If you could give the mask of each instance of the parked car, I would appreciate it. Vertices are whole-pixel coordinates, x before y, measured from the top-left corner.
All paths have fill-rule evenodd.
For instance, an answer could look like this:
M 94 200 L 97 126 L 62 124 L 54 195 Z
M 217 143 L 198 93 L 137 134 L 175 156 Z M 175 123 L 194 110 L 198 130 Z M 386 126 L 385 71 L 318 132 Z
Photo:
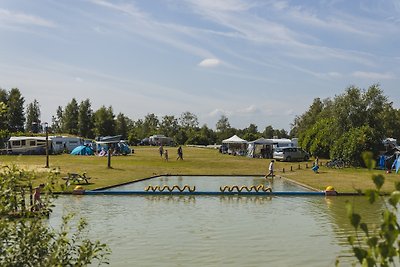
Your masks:
M 310 157 L 308 153 L 302 149 L 301 148 L 291 147 L 285 147 L 281 148 L 276 148 L 273 154 L 273 158 L 277 160 L 288 161 L 307 161 Z

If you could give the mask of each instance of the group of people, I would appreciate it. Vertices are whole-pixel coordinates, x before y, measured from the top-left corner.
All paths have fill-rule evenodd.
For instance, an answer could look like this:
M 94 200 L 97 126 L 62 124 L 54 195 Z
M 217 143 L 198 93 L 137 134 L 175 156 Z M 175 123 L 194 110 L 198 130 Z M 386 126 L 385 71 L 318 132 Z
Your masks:
M 165 151 L 162 145 L 160 145 L 159 150 L 160 157 L 163 158 L 164 156 L 165 161 L 168 161 L 169 159 L 168 151 L 166 148 Z M 177 152 L 178 156 L 177 156 L 176 160 L 183 160 L 183 151 L 181 146 L 179 146 L 177 150 Z

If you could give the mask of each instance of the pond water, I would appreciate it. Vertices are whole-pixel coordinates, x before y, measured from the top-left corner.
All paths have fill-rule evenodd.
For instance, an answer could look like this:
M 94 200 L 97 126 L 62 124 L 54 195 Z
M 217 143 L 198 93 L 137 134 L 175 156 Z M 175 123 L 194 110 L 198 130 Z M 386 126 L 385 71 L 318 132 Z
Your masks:
M 242 185 L 249 187 L 253 185 L 257 186 L 261 184 L 268 187 L 271 187 L 273 191 L 280 191 L 284 192 L 297 191 L 303 192 L 304 191 L 311 191 L 308 189 L 297 185 L 282 178 L 266 179 L 262 176 L 160 176 L 153 178 L 144 180 L 128 184 L 107 189 L 107 191 L 144 191 L 145 187 L 150 185 L 154 186 L 158 185 L 160 186 L 167 185 L 171 187 L 177 185 L 181 188 L 185 185 L 189 185 L 190 189 L 196 186 L 196 191 L 205 192 L 220 192 L 220 187 L 238 185 L 240 188 Z
M 89 236 L 108 244 L 112 250 L 110 261 L 111 266 L 287 266 L 333 266 L 338 256 L 343 266 L 348 266 L 354 259 L 350 257 L 350 248 L 347 244 L 347 236 L 353 232 L 346 215 L 345 202 L 352 201 L 356 208 L 368 222 L 377 223 L 381 209 L 381 204 L 369 205 L 364 197 L 345 197 L 299 196 L 295 197 L 267 196 L 206 196 L 126 195 L 122 196 L 98 195 L 84 196 L 60 196 L 55 202 L 56 206 L 50 218 L 50 223 L 55 226 L 59 225 L 61 216 L 69 212 L 74 212 L 79 216 L 86 218 L 89 223 Z

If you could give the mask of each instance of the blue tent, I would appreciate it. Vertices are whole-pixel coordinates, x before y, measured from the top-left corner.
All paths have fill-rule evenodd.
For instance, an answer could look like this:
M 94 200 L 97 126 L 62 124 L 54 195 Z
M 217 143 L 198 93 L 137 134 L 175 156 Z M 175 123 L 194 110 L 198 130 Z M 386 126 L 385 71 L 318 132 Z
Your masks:
M 73 151 L 69 154 L 74 155 L 94 155 L 94 153 L 92 149 L 88 146 L 79 146 L 72 150 Z

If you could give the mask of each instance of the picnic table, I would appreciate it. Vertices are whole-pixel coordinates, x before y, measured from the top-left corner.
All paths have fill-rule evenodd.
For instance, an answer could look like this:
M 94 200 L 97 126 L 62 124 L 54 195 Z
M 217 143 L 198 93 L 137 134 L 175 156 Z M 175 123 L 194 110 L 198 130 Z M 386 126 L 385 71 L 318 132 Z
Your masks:
M 66 183 L 67 186 L 71 184 L 72 183 L 80 184 L 84 182 L 87 184 L 89 184 L 89 179 L 90 181 L 91 177 L 86 176 L 86 172 L 85 172 L 81 174 L 75 173 L 68 173 L 67 176 L 62 178 L 63 179 L 67 182 Z

